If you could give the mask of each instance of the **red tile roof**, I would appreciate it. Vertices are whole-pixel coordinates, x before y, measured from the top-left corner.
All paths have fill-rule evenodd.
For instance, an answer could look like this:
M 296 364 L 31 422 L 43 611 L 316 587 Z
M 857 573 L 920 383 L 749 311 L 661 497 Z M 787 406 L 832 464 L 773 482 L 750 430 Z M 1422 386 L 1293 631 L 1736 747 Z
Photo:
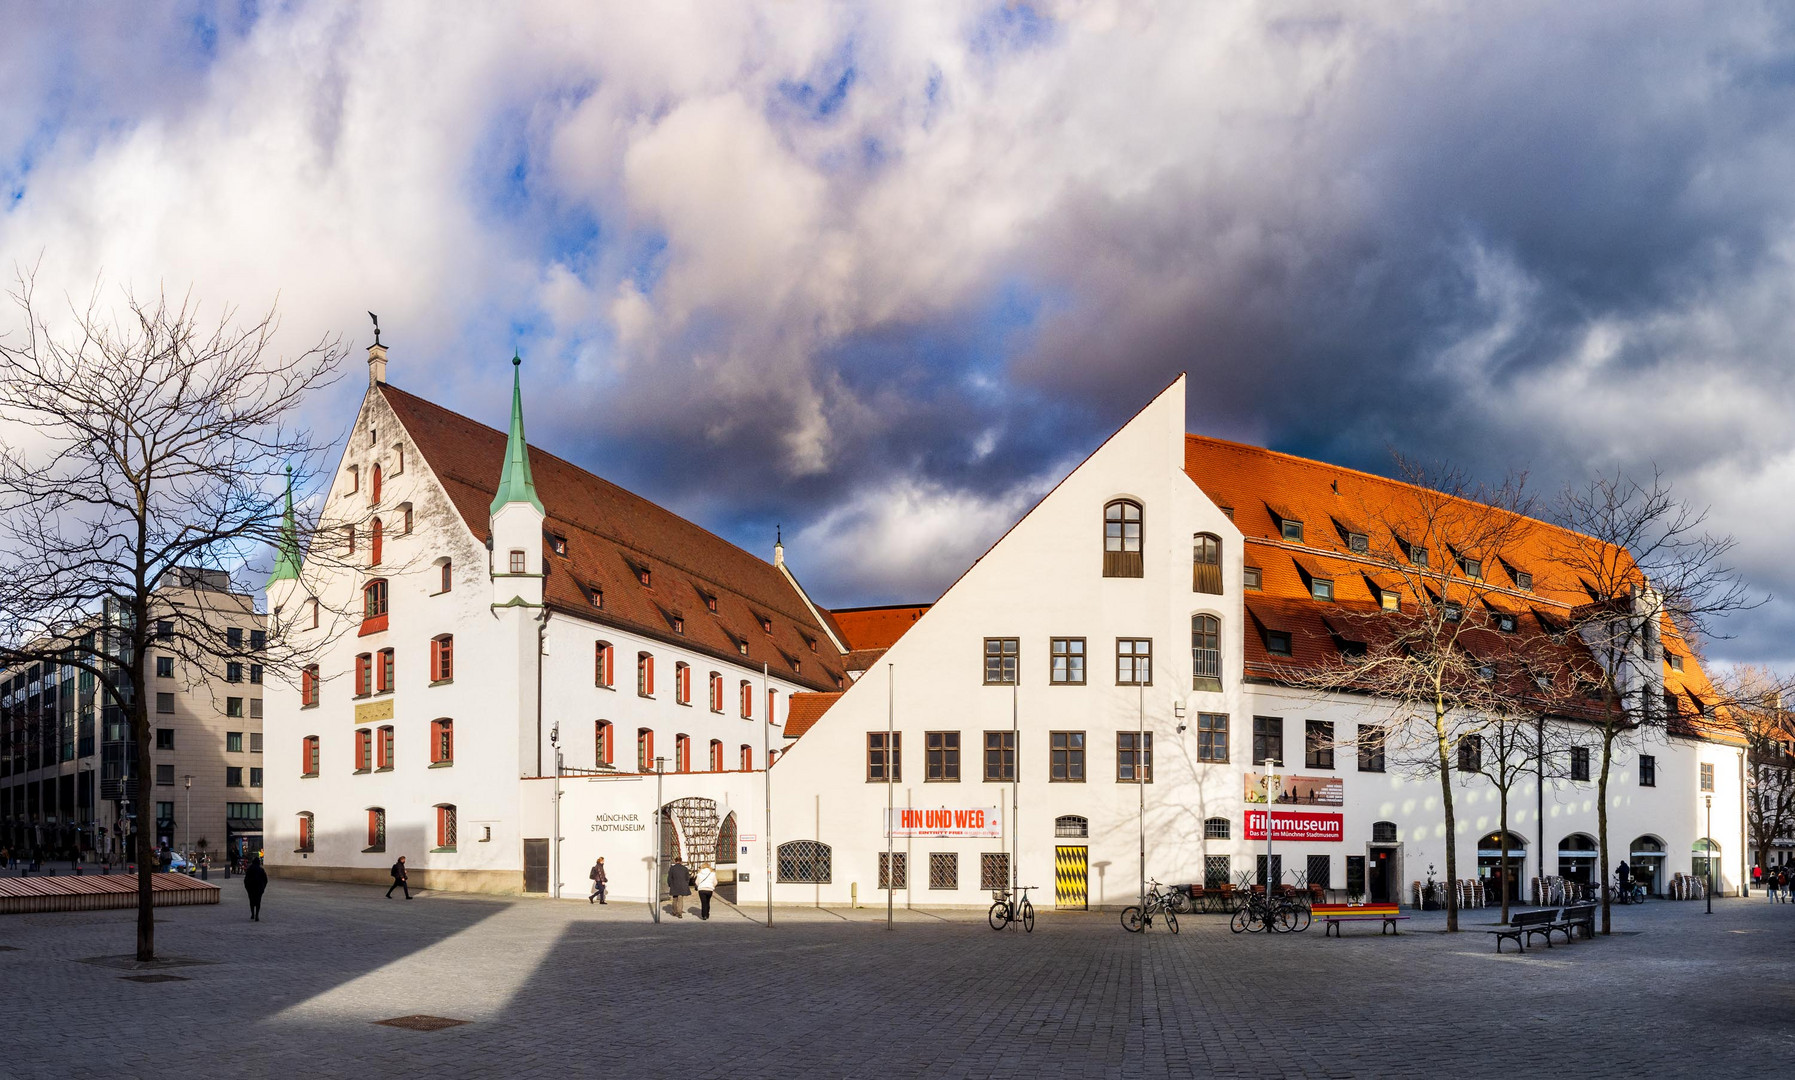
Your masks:
M 787 738 L 796 738 L 808 731 L 841 696 L 842 692 L 817 692 L 813 693 L 795 693 L 789 698 L 787 719 L 783 731 Z
M 529 451 L 535 486 L 547 512 L 546 529 L 566 539 L 566 556 L 552 554 L 545 539 L 545 601 L 551 609 L 757 668 L 766 662 L 774 675 L 817 689 L 835 689 L 844 677 L 843 658 L 780 569 L 635 494 L 532 446 Z M 490 504 L 497 489 L 507 435 L 395 387 L 382 384 L 381 392 L 477 538 L 490 538 Z M 602 597 L 602 609 L 591 602 L 595 592 Z
M 839 627 L 850 650 L 882 650 L 891 647 L 931 604 L 879 606 L 831 610 L 835 623 Z

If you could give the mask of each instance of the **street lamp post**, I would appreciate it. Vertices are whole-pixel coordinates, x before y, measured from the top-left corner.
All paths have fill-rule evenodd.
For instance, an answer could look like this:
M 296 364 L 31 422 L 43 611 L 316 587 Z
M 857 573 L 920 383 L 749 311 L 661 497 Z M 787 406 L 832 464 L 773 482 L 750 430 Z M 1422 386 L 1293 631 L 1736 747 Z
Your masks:
M 191 789 L 193 776 L 187 773 L 184 777 L 185 791 L 185 806 L 183 816 L 184 846 L 189 854 L 191 850 Z
M 1145 759 L 1144 684 L 1138 667 L 1139 661 L 1137 657 L 1134 675 L 1137 687 L 1137 737 L 1133 767 L 1138 803 L 1137 816 L 1139 851 L 1139 900 L 1141 913 L 1146 913 L 1146 860 L 1144 818 L 1145 777 L 1142 772 Z
M 1275 771 L 1280 767 L 1280 761 L 1276 759 L 1269 759 L 1264 763 L 1268 771 L 1265 778 L 1266 815 L 1265 819 L 1266 839 L 1265 873 L 1266 897 L 1268 904 L 1272 897 L 1274 884 L 1272 847 L 1273 843 L 1273 815 L 1272 810 L 1281 781 Z
M 560 783 L 563 755 L 558 743 L 559 725 L 557 721 L 550 731 L 550 741 L 554 751 L 555 771 L 553 782 L 552 807 L 553 842 L 551 848 L 552 880 L 550 894 L 551 898 L 560 898 L 562 886 L 561 857 L 561 825 L 560 821 L 562 793 Z
M 654 760 L 657 782 L 657 796 L 654 814 L 655 820 L 655 849 L 653 855 L 653 864 L 654 868 L 650 885 L 651 914 L 655 923 L 661 923 L 661 914 L 659 900 L 659 890 L 663 871 L 661 863 L 664 849 L 663 827 L 662 823 L 664 756 L 657 756 Z
M 1704 843 L 1706 889 L 1706 914 L 1712 915 L 1713 871 L 1712 811 L 1712 794 L 1704 796 L 1706 807 L 1706 825 Z

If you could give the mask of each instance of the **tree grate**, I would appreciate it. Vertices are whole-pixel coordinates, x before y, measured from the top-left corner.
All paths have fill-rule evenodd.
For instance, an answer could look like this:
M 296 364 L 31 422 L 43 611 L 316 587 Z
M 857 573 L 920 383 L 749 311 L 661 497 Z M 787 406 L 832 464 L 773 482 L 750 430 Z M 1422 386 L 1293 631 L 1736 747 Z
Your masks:
M 445 1029 L 469 1023 L 469 1021 L 426 1015 L 411 1015 L 376 1021 L 373 1023 L 409 1030 L 431 1032 Z

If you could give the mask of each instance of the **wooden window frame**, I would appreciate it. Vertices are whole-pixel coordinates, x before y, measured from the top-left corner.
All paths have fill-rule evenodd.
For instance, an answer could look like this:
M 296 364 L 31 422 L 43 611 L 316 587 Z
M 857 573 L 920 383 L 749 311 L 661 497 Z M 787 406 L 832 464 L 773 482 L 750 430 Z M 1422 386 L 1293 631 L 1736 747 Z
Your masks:
M 376 771 L 389 771 L 394 768 L 395 730 L 393 724 L 379 726 L 376 730 L 375 757 Z
M 644 698 L 654 698 L 654 658 L 651 652 L 643 651 L 638 653 L 638 696 Z
M 321 762 L 321 739 L 318 735 L 305 736 L 302 742 L 302 778 L 314 778 L 318 776 Z
M 1307 719 L 1304 723 L 1304 768 L 1321 769 L 1332 771 L 1335 767 L 1335 754 L 1334 737 L 1335 725 L 1333 721 Z
M 1193 614 L 1191 622 L 1192 654 L 1192 689 L 1201 691 L 1218 692 L 1223 691 L 1223 621 L 1221 616 L 1206 611 Z M 1207 666 L 1213 667 L 1213 674 L 1204 674 L 1203 669 Z M 1205 664 L 1210 658 L 1205 653 L 1213 653 L 1213 664 Z M 1199 644 L 1209 640 L 1212 644 Z
M 1275 760 L 1280 768 L 1289 768 L 1290 764 L 1285 756 L 1284 739 L 1284 717 L 1254 715 L 1252 737 L 1253 741 L 1251 765 L 1259 766 Z M 1267 752 L 1275 741 L 1276 755 Z
M 1192 591 L 1199 594 L 1220 595 L 1224 594 L 1223 569 L 1223 540 L 1215 534 L 1205 532 L 1193 535 L 1193 578 Z M 1205 545 L 1213 550 L 1213 560 L 1204 561 Z
M 1144 783 L 1153 784 L 1155 779 L 1154 744 L 1154 732 L 1148 731 L 1143 733 L 1137 730 L 1117 731 L 1116 779 L 1118 783 L 1136 783 L 1143 782 L 1139 777 L 1139 773 L 1145 772 Z M 1123 776 L 1125 759 L 1134 775 Z M 1133 744 L 1140 739 L 1139 747 Z
M 376 653 L 375 672 L 375 693 L 388 693 L 394 689 L 395 671 L 394 649 L 389 647 L 380 650 Z
M 1142 578 L 1144 574 L 1144 549 L 1145 521 L 1144 506 L 1134 499 L 1118 498 L 1105 503 L 1103 511 L 1103 576 L 1107 578 Z M 1132 522 L 1127 517 L 1127 508 L 1132 508 L 1136 515 Z M 1129 537 L 1127 527 L 1132 524 L 1134 528 L 1134 537 Z M 1110 517 L 1112 508 L 1121 511 L 1115 518 Z M 1116 535 L 1112 537 L 1112 523 Z
M 1197 717 L 1197 756 L 1199 762 L 1224 764 L 1230 761 L 1230 713 L 1198 712 Z
M 866 752 L 867 783 L 902 783 L 902 732 L 873 731 L 867 733 Z M 889 779 L 880 772 L 889 770 Z M 888 747 L 886 740 L 891 739 Z
M 606 720 L 596 720 L 595 725 L 595 764 L 600 767 L 614 763 L 614 751 L 615 731 L 613 723 Z
M 431 686 L 454 682 L 454 651 L 452 634 L 441 634 L 431 639 Z
M 1357 729 L 1357 771 L 1369 773 L 1383 773 L 1387 771 L 1387 730 L 1381 726 L 1373 724 L 1358 724 Z
M 983 639 L 984 686 L 999 685 L 1004 686 L 1017 685 L 1020 674 L 1020 654 L 1019 637 L 987 637 Z M 999 678 L 993 679 L 994 666 Z
M 595 686 L 608 689 L 614 689 L 614 646 L 606 641 L 595 641 L 594 658 Z
M 1153 639 L 1149 637 L 1117 637 L 1115 641 L 1116 673 L 1116 686 L 1142 686 L 1149 687 L 1153 685 Z M 1131 663 L 1133 678 L 1123 679 L 1123 663 L 1125 656 Z M 1144 653 L 1137 651 L 1123 652 L 1124 642 L 1136 647 L 1144 643 L 1146 648 Z M 1141 662 L 1144 658 L 1146 666 L 1146 679 L 1139 679 Z
M 1050 685 L 1065 686 L 1086 686 L 1088 671 L 1088 650 L 1087 639 L 1083 637 L 1057 637 L 1050 639 Z M 1070 677 L 1076 661 L 1077 679 Z M 1062 678 L 1062 661 L 1064 666 Z
M 1017 777 L 1018 757 L 1018 733 L 1009 729 L 985 730 L 982 745 L 982 767 L 984 783 L 1014 783 Z M 1007 764 L 1003 759 L 1007 753 L 1008 759 Z
M 925 783 L 938 783 L 959 782 L 961 778 L 961 731 L 925 731 Z
M 1085 783 L 1088 779 L 1088 739 L 1085 731 L 1062 730 L 1049 732 L 1050 763 L 1049 781 L 1056 783 Z

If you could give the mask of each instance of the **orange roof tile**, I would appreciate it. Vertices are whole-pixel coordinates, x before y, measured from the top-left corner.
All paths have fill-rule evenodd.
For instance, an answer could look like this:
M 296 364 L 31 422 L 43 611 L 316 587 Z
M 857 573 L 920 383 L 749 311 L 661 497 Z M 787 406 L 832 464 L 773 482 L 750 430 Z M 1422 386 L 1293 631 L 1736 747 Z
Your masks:
M 566 539 L 566 556 L 557 556 L 544 546 L 545 602 L 553 610 L 625 629 L 701 653 L 759 668 L 763 662 L 779 677 L 820 690 L 839 687 L 844 677 L 843 659 L 801 597 L 776 567 L 655 504 L 533 446 L 528 451 L 536 489 L 547 513 L 546 529 Z M 490 505 L 498 486 L 507 435 L 392 386 L 379 388 L 476 538 L 489 539 Z M 592 605 L 594 591 L 602 596 L 602 608 Z M 675 630 L 674 619 L 683 621 L 684 634 Z
M 808 731 L 841 696 L 843 692 L 804 692 L 791 695 L 788 704 L 788 715 L 783 731 L 787 738 L 795 739 Z
M 831 613 L 850 650 L 882 650 L 891 647 L 932 604 L 896 605 L 832 609 Z

